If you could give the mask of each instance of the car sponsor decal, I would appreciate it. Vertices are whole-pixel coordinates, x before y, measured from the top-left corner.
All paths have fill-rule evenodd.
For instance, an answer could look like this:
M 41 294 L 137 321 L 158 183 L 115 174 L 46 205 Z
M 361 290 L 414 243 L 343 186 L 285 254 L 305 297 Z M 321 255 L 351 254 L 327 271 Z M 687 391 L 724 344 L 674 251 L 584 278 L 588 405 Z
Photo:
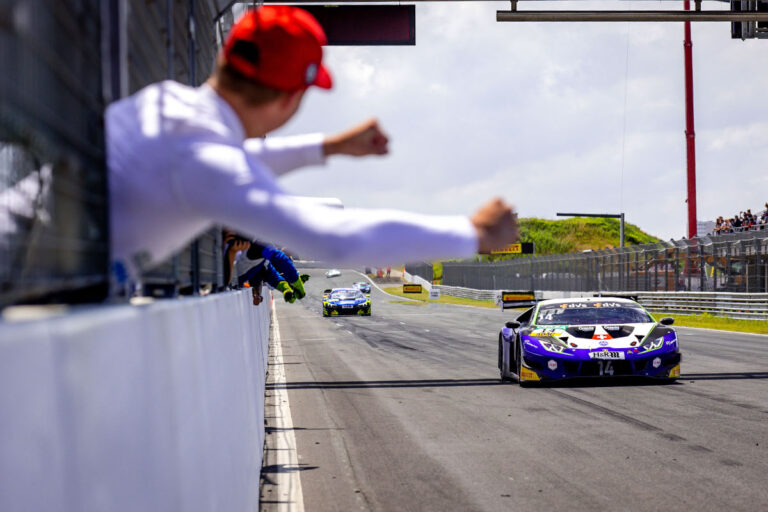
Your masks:
M 520 381 L 539 381 L 540 379 L 536 372 L 525 367 L 522 367 L 519 377 Z
M 625 359 L 625 353 L 622 351 L 611 351 L 606 348 L 600 351 L 590 352 L 589 355 L 590 359 L 607 360 L 621 360 Z
M 627 304 L 622 303 L 610 302 L 576 302 L 574 303 L 560 303 L 557 307 L 561 309 L 566 309 L 601 308 L 618 308 L 627 307 Z M 544 306 L 547 307 L 553 307 L 551 306 Z
M 551 359 L 548 362 L 548 368 L 552 371 L 556 370 L 558 365 L 556 361 Z
M 593 340 L 606 340 L 613 339 L 611 335 L 607 334 L 594 334 L 592 337 Z
M 530 336 L 543 337 L 556 337 L 563 334 L 562 329 L 550 328 L 540 328 L 542 329 L 537 329 L 531 332 Z

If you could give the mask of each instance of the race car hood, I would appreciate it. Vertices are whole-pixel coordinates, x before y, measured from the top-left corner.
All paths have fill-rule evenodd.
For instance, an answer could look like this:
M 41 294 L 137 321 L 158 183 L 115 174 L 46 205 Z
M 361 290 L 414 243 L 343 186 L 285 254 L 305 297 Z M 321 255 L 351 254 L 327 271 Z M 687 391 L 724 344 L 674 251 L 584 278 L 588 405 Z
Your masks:
M 549 338 L 555 338 L 569 347 L 583 349 L 600 349 L 607 348 L 626 349 L 640 345 L 645 338 L 657 327 L 657 323 L 637 323 L 633 324 L 609 325 L 548 326 L 535 326 L 521 332 L 522 336 L 545 341 Z M 668 332 L 668 328 L 663 328 L 659 335 L 663 335 Z

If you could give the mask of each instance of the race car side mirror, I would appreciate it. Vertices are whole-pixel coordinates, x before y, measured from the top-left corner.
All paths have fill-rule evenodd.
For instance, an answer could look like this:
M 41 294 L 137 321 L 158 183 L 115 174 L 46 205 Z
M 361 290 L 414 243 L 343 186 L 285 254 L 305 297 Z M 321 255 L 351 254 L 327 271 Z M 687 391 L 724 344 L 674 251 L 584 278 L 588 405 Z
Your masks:
M 519 322 L 515 321 L 507 321 L 505 324 L 506 327 L 510 329 L 515 329 L 519 328 L 521 324 Z
M 663 325 L 672 325 L 674 322 L 674 318 L 670 317 L 665 317 L 660 319 L 659 323 Z

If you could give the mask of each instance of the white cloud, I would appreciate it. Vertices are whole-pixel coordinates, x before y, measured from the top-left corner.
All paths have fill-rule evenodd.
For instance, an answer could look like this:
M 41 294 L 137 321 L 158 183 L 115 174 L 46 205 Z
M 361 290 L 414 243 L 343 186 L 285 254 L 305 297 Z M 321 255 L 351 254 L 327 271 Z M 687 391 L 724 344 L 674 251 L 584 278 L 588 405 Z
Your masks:
M 416 47 L 327 48 L 327 62 L 337 83 L 331 93 L 310 92 L 299 116 L 282 131 L 286 133 L 340 130 L 373 114 L 392 137 L 392 154 L 386 158 L 338 159 L 321 172 L 305 172 L 286 178 L 284 184 L 298 193 L 340 197 L 349 206 L 394 207 L 433 213 L 470 213 L 489 196 L 501 195 L 518 206 L 520 215 L 552 218 L 563 209 L 626 210 L 628 220 L 655 235 L 668 239 L 686 234 L 686 181 L 682 25 L 674 24 L 580 23 L 496 23 L 495 11 L 508 9 L 508 2 L 486 3 L 418 3 Z M 701 219 L 761 206 L 768 198 L 768 96 L 764 91 L 768 78 L 768 40 L 733 41 L 728 23 L 693 24 L 693 44 L 697 147 L 698 204 Z M 628 8 L 626 2 L 554 3 L 539 8 L 586 9 Z M 647 8 L 642 2 L 631 2 L 631 8 Z

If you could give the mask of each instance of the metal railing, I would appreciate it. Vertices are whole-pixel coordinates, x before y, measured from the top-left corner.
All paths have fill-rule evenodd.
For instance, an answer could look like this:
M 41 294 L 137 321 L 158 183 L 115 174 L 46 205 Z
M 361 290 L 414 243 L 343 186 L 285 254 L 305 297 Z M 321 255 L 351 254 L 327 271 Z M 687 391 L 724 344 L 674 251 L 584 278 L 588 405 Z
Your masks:
M 763 293 L 768 292 L 768 230 L 630 246 L 622 249 L 608 249 L 586 252 L 512 259 L 499 262 L 443 262 L 443 285 L 458 286 L 477 289 L 518 289 L 551 290 L 575 292 L 631 291 L 685 291 Z

